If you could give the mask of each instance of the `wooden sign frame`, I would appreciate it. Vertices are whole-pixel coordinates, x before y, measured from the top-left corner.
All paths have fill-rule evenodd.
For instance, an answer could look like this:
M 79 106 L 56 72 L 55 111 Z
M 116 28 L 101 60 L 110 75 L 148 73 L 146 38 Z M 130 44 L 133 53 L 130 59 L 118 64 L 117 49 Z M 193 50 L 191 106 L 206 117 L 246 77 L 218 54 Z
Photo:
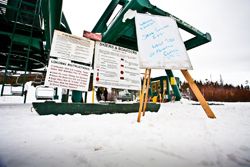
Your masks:
M 141 57 L 140 62 L 140 68 L 146 68 L 144 76 L 143 85 L 141 92 L 140 99 L 140 105 L 139 110 L 138 117 L 137 121 L 140 122 L 141 112 L 143 112 L 143 116 L 145 115 L 145 111 L 148 98 L 148 91 L 150 80 L 151 68 L 159 69 L 163 69 L 165 68 L 173 70 L 173 69 L 180 70 L 184 76 L 193 92 L 203 108 L 205 112 L 209 118 L 216 118 L 214 114 L 189 73 L 187 69 L 192 69 L 191 62 L 187 54 L 186 48 L 180 34 L 178 30 L 178 26 L 174 18 L 164 16 L 143 14 L 138 12 L 135 17 L 135 21 L 137 38 L 138 49 Z
M 216 117 L 205 99 L 197 86 L 188 71 L 189 70 L 180 70 L 187 81 L 196 98 L 197 98 L 206 114 L 208 118 L 215 119 Z M 143 86 L 140 95 L 140 104 L 137 121 L 139 124 L 141 120 L 141 114 L 142 112 L 144 117 L 145 116 L 145 112 L 148 99 L 148 91 L 150 83 L 151 69 L 147 68 L 144 73 Z
M 145 112 L 148 100 L 148 91 L 150 83 L 151 69 L 148 68 L 145 70 L 143 82 L 143 86 L 141 91 L 140 94 L 140 105 L 138 115 L 137 122 L 139 123 L 141 119 L 141 114 L 142 112 L 144 117 L 145 116 Z

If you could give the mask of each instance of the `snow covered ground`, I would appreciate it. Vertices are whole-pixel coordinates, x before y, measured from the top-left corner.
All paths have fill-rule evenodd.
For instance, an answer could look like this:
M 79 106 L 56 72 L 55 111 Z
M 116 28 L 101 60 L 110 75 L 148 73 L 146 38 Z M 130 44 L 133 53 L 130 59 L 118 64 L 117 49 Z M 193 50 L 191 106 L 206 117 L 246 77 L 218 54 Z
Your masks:
M 0 167 L 75 167 L 79 166 L 90 167 L 183 167 L 191 166 L 194 167 L 208 167 L 212 166 L 227 167 L 250 167 L 250 103 L 222 103 L 225 105 L 215 105 L 211 106 L 218 119 L 208 119 L 200 105 L 191 105 L 191 102 L 177 102 L 175 103 L 166 103 L 162 105 L 158 113 L 147 113 L 140 124 L 136 122 L 137 117 L 137 113 L 127 114 L 115 114 L 93 115 L 83 116 L 79 114 L 73 115 L 62 115 L 56 116 L 52 115 L 44 116 L 39 116 L 35 111 L 31 112 L 31 104 L 0 104 Z

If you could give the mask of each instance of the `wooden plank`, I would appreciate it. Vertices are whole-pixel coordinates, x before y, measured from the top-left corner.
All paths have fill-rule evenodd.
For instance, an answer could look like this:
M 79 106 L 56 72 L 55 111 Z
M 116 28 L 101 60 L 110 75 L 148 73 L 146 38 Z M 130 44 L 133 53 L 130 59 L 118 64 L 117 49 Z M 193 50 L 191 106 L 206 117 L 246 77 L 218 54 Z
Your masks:
M 205 112 L 209 118 L 216 118 L 216 117 L 213 112 L 209 106 L 207 102 L 203 96 L 199 89 L 193 80 L 191 76 L 187 70 L 181 70 L 182 73 L 186 79 L 189 84 L 190 87 L 198 100 L 203 108 Z
M 146 87 L 146 82 L 147 70 L 146 68 L 144 76 L 143 85 L 140 98 L 140 105 L 138 115 L 137 121 L 139 124 L 141 117 L 141 113 L 143 108 L 144 98 L 145 92 L 144 94 Z
M 146 90 L 145 94 L 147 94 L 145 96 L 143 108 L 143 116 L 145 116 L 145 112 L 148 100 L 148 91 L 150 83 L 151 71 L 151 69 L 148 69 L 147 72 L 147 78 L 146 83 L 147 81 L 146 86 Z

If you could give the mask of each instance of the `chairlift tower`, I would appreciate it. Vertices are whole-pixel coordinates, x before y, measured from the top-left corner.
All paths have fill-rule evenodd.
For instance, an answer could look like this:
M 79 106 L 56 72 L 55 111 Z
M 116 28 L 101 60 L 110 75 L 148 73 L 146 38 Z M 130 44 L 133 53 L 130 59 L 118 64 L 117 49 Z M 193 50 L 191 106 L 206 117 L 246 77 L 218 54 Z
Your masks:
M 4 94 L 4 88 L 6 84 L 8 84 L 12 74 L 18 71 L 24 74 L 24 78 L 21 83 L 23 86 L 22 93 L 24 89 L 24 85 L 27 80 L 27 73 L 36 72 L 45 73 L 44 68 L 48 62 L 49 53 L 54 30 L 55 29 L 71 33 L 69 27 L 62 11 L 62 0 L 0 0 L 0 67 L 1 69 L 0 82 L 2 86 L 1 92 L 1 96 L 5 95 Z
M 44 67 L 48 64 L 49 56 L 54 30 L 56 29 L 64 32 L 71 33 L 71 31 L 62 10 L 63 0 L 0 0 L 0 65 L 1 71 L 0 80 L 0 84 L 2 84 L 1 95 L 2 97 L 4 94 L 4 87 L 8 82 L 9 75 L 18 71 L 22 71 L 24 74 L 24 79 L 22 80 L 23 88 L 24 90 L 24 84 L 27 80 L 27 73 L 36 72 L 45 72 Z M 186 49 L 189 50 L 211 41 L 211 37 L 209 33 L 204 33 L 173 15 L 151 4 L 149 0 L 111 0 L 111 1 L 91 32 L 97 33 L 101 33 L 103 37 L 102 41 L 135 50 L 138 50 L 135 23 L 134 19 L 128 20 L 125 22 L 122 21 L 125 13 L 129 10 L 134 10 L 139 13 L 149 13 L 154 15 L 167 16 L 175 19 L 179 28 L 193 35 L 194 37 L 184 42 Z M 177 85 L 171 85 L 177 100 L 181 98 Z M 169 78 L 174 77 L 171 70 L 165 70 Z M 113 19 L 111 17 L 119 6 L 120 9 Z M 69 105 L 70 109 L 78 108 L 78 106 Z M 46 110 L 50 109 L 48 104 L 44 104 Z M 153 110 L 158 110 L 159 106 L 155 105 Z M 91 105 L 91 109 L 95 111 L 95 105 Z M 55 107 L 51 107 L 53 111 L 58 112 Z M 61 104 L 50 104 L 57 106 L 64 106 Z M 112 110 L 120 109 L 114 105 L 114 106 Z M 110 19 L 112 19 L 109 25 L 108 24 Z M 138 108 L 137 106 L 132 109 Z
M 112 0 L 95 26 L 91 32 L 98 33 L 102 33 L 103 37 L 103 41 L 106 42 L 128 48 L 139 51 L 138 50 L 136 32 L 135 23 L 135 19 L 127 19 L 126 22 L 123 22 L 124 15 L 129 10 L 133 10 L 139 13 L 149 13 L 154 15 L 167 16 L 172 18 L 176 21 L 179 28 L 193 35 L 194 37 L 184 42 L 186 49 L 189 50 L 211 41 L 211 37 L 209 33 L 203 33 L 194 27 L 175 16 L 151 4 L 149 0 Z M 176 84 L 171 85 L 177 100 L 178 100 L 182 97 Z M 165 70 L 167 75 L 169 79 L 174 77 L 174 76 L 171 70 Z M 118 7 L 120 10 L 115 14 L 114 13 Z M 113 18 L 110 17 L 115 15 L 116 16 Z

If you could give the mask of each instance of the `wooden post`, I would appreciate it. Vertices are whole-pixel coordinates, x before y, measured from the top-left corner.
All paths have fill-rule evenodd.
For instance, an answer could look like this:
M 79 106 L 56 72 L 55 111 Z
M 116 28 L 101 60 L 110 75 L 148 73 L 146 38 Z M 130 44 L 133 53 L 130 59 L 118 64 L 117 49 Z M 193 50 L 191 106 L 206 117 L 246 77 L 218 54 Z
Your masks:
M 188 82 L 190 87 L 198 100 L 203 108 L 205 112 L 209 118 L 216 118 L 216 117 L 209 106 L 207 102 L 201 93 L 199 89 L 193 80 L 191 76 L 187 70 L 181 70 L 182 73 Z
M 143 105 L 144 97 L 144 92 L 146 85 L 146 81 L 145 83 L 146 79 L 146 70 L 145 72 L 143 82 L 143 86 L 141 91 L 140 102 L 139 110 L 138 115 L 137 122 L 140 122 L 142 109 Z
M 143 81 L 143 85 L 140 98 L 140 105 L 138 115 L 137 122 L 140 122 L 141 116 L 142 111 L 143 113 L 143 106 L 146 106 L 144 105 L 145 103 L 145 90 L 147 93 L 148 89 L 147 82 L 149 72 L 151 73 L 150 69 L 146 69 L 145 72 Z
M 148 100 L 148 91 L 150 83 L 151 69 L 148 69 L 147 74 L 146 83 L 147 81 L 146 86 L 146 92 L 144 93 L 146 93 L 144 101 L 143 110 L 143 116 L 145 116 L 145 112 Z

